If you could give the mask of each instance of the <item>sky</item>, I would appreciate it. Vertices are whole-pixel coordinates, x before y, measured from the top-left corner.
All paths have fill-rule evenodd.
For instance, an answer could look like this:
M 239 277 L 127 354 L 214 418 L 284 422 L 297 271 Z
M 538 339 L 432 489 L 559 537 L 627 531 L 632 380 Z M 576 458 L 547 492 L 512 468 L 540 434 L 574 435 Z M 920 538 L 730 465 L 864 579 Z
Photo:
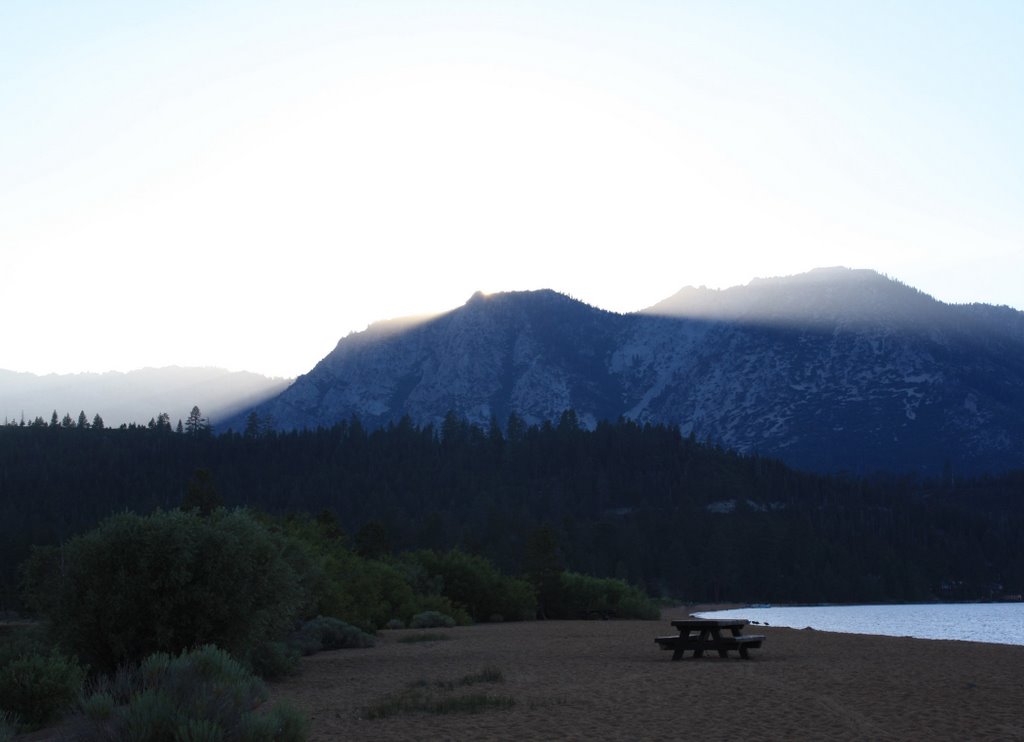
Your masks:
M 475 293 L 551 288 L 605 309 L 624 312 L 648 307 L 688 285 L 722 288 L 832 265 L 876 269 L 945 301 L 1024 305 L 1024 3 L 1017 0 L 864 2 L 510 1 L 151 0 L 0 0 L 0 369 L 45 373 L 124 371 L 150 366 L 214 366 L 288 377 L 307 372 L 344 336 L 379 319 L 449 310 Z

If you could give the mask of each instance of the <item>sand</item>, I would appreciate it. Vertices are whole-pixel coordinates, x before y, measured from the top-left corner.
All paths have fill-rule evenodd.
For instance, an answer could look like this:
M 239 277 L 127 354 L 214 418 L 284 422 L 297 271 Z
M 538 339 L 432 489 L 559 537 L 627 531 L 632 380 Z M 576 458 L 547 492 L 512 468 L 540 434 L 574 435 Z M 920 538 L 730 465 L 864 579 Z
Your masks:
M 674 632 L 667 621 L 687 615 L 681 610 L 666 612 L 661 621 L 559 621 L 495 624 L 428 630 L 451 638 L 421 643 L 403 643 L 399 639 L 422 631 L 381 631 L 376 648 L 327 652 L 304 659 L 301 676 L 271 686 L 274 699 L 289 699 L 311 717 L 313 740 L 657 739 L 1024 739 L 1024 646 L 845 635 L 807 630 L 755 627 L 748 631 L 767 635 L 763 648 L 751 651 L 752 659 L 708 657 L 671 662 L 671 653 L 659 650 L 653 637 Z M 512 699 L 513 706 L 472 713 L 401 712 L 383 719 L 366 719 L 367 710 L 403 693 L 416 681 L 424 680 L 434 698 L 446 698 L 474 693 Z M 444 689 L 436 685 L 479 673 L 485 668 L 499 669 L 503 680 Z

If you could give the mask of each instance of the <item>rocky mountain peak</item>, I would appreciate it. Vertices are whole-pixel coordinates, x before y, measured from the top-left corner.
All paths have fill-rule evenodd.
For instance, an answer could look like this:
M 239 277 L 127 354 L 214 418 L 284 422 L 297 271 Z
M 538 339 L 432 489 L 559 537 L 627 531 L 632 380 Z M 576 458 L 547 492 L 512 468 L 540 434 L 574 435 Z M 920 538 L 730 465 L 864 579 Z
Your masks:
M 949 465 L 961 470 L 1000 470 L 1024 463 L 1024 314 L 1005 308 L 948 305 L 874 271 L 827 267 L 797 276 L 763 279 L 722 291 L 689 287 L 640 313 L 619 316 L 549 290 L 473 295 L 462 307 L 430 318 L 379 323 L 343 339 L 324 360 L 275 399 L 257 409 L 284 428 L 327 426 L 355 415 L 370 427 L 392 423 L 407 415 L 417 424 L 439 424 L 449 410 L 482 426 L 515 412 L 531 423 L 555 419 L 571 407 L 585 426 L 620 417 L 671 426 L 746 452 L 777 456 L 798 467 L 830 471 L 938 471 Z

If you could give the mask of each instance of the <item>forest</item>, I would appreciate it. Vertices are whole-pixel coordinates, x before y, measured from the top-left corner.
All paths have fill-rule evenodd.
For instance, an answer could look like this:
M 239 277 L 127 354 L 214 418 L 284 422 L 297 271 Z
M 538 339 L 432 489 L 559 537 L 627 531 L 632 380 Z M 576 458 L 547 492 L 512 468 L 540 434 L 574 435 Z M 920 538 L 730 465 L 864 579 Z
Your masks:
M 407 420 L 371 431 L 355 419 L 317 430 L 281 433 L 253 416 L 242 431 L 213 435 L 196 408 L 186 425 L 173 426 L 164 414 L 148 424 L 108 428 L 84 415 L 0 427 L 0 611 L 21 608 L 19 567 L 34 546 L 56 545 L 92 528 L 112 514 L 177 510 L 182 504 L 239 506 L 276 516 L 302 513 L 332 518 L 352 542 L 379 554 L 452 549 L 486 558 L 505 574 L 523 575 L 528 540 L 542 527 L 552 534 L 565 568 L 585 575 L 622 578 L 657 597 L 683 601 L 840 602 L 1001 599 L 1024 593 L 1024 472 L 959 482 L 949 472 L 940 482 L 901 477 L 820 476 L 794 471 L 776 460 L 739 454 L 680 435 L 676 429 L 621 420 L 585 430 L 570 410 L 556 422 L 530 427 L 515 415 L 484 430 L 450 414 L 440 426 L 417 427 Z

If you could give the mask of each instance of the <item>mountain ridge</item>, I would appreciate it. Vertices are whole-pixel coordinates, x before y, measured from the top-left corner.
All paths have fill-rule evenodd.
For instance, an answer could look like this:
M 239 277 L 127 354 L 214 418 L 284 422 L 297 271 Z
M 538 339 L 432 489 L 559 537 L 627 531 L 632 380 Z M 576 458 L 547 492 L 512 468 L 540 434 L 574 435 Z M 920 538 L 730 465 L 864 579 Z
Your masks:
M 409 417 L 416 423 L 439 425 L 449 410 L 483 427 L 514 412 L 530 423 L 555 420 L 568 408 L 588 427 L 619 418 L 677 426 L 681 431 L 740 450 L 778 457 L 798 467 L 822 471 L 915 471 L 935 473 L 949 467 L 967 471 L 1001 470 L 1024 465 L 1024 429 L 1015 412 L 1024 408 L 1024 314 L 1011 309 L 981 305 L 950 305 L 873 271 L 829 268 L 789 277 L 762 279 L 724 291 L 688 288 L 638 313 L 618 314 L 595 308 L 550 290 L 472 296 L 464 305 L 438 316 L 402 326 L 387 322 L 341 339 L 331 353 L 279 395 L 254 409 L 283 429 L 324 426 L 355 416 L 371 428 Z

